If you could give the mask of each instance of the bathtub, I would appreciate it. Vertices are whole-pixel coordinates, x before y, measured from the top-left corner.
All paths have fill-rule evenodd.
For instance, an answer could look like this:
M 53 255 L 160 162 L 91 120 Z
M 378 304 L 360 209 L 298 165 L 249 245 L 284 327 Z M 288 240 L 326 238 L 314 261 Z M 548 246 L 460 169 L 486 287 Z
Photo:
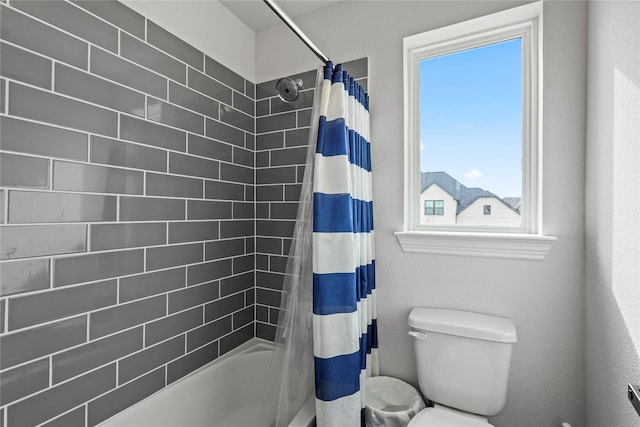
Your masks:
M 100 427 L 270 427 L 274 422 L 261 416 L 261 404 L 270 366 L 273 346 L 270 342 L 255 338 L 206 365 L 133 406 L 99 424 Z M 291 423 L 289 427 L 311 427 L 315 425 L 314 399 L 310 398 Z

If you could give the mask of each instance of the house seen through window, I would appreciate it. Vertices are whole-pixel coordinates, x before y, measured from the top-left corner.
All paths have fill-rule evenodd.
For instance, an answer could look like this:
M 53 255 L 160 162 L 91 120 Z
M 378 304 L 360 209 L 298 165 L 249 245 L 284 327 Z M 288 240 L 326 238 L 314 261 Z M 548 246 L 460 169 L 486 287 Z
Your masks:
M 523 106 L 522 38 L 518 37 L 506 40 L 431 56 L 421 60 L 419 66 L 419 89 L 420 197 L 425 203 L 424 215 L 420 219 L 421 224 L 520 226 L 521 221 Z M 445 204 L 451 209 L 445 216 Z M 442 218 L 432 218 L 436 214 Z

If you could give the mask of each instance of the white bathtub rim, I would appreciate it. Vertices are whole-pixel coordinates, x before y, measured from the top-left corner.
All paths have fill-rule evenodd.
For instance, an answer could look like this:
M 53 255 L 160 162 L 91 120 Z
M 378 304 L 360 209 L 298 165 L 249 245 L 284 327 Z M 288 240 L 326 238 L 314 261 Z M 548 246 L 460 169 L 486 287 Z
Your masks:
M 146 398 L 136 403 L 136 405 L 148 399 L 158 393 L 160 393 L 167 388 L 188 380 L 193 377 L 215 365 L 222 364 L 228 359 L 245 354 L 262 351 L 268 351 L 272 352 L 274 349 L 274 343 L 264 339 L 255 337 L 222 355 L 173 382 L 168 384 L 164 387 Z
M 135 409 L 140 405 L 149 400 L 156 398 L 160 394 L 164 392 L 169 388 L 184 382 L 206 370 L 216 365 L 225 363 L 227 360 L 240 355 L 264 351 L 272 352 L 274 348 L 273 342 L 259 338 L 254 337 L 232 350 L 189 373 L 177 380 L 169 384 L 132 405 L 97 424 L 96 427 L 107 425 L 112 418 L 123 415 Z
M 235 356 L 261 351 L 274 351 L 274 344 L 270 341 L 255 337 L 224 354 L 191 372 L 183 377 L 167 385 L 167 387 L 178 383 L 187 380 L 189 377 L 194 376 L 212 366 L 225 362 L 226 360 Z

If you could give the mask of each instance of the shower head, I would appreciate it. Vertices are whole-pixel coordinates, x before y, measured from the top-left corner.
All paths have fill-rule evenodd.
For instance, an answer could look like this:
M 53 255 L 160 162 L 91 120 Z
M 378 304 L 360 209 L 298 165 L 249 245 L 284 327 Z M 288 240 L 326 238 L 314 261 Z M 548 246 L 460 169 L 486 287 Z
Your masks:
M 279 79 L 276 84 L 276 88 L 279 96 L 283 101 L 289 103 L 293 102 L 298 99 L 300 89 L 303 89 L 303 82 L 300 78 L 295 80 L 287 77 Z

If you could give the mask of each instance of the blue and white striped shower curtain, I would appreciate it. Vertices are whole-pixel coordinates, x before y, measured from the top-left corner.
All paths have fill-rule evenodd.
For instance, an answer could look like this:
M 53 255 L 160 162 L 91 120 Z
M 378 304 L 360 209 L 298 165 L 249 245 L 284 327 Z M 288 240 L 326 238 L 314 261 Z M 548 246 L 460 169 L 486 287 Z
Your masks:
M 377 318 L 375 300 L 375 259 L 374 255 L 368 96 L 363 88 L 338 65 L 333 69 L 328 61 L 321 91 L 317 145 L 315 157 L 313 193 L 313 333 L 315 373 L 316 417 L 318 426 L 363 426 L 363 396 L 365 378 L 378 374 L 377 337 Z

